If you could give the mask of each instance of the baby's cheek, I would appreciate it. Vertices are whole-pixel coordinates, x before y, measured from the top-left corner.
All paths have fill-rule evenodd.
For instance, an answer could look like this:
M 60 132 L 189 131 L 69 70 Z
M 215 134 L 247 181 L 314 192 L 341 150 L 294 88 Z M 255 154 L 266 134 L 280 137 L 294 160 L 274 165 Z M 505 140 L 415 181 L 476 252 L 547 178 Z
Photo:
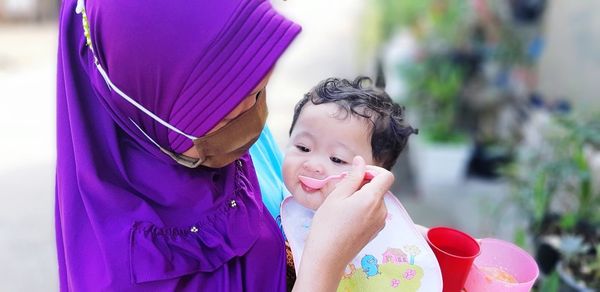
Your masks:
M 289 159 L 285 158 L 283 162 L 282 167 L 282 173 L 284 184 L 289 190 L 290 187 L 292 183 L 293 185 L 294 176 L 294 172 L 292 168 L 292 164 L 291 164 Z
M 331 182 L 326 185 L 326 186 L 321 189 L 321 193 L 323 194 L 323 200 L 328 197 L 330 193 L 334 191 L 336 186 L 338 182 L 335 182 L 331 183 Z

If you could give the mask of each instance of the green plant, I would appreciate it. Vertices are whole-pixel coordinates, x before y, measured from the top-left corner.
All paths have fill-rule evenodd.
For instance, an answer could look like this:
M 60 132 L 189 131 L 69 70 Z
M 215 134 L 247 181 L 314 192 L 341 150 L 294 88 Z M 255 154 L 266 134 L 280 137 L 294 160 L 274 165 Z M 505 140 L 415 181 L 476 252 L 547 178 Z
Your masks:
M 567 232 L 573 229 L 578 222 L 586 221 L 597 226 L 600 225 L 600 191 L 592 189 L 592 173 L 584 152 L 585 147 L 600 147 L 600 121 L 597 117 L 585 118 L 572 116 L 555 118 L 550 127 L 550 131 L 544 134 L 544 141 L 537 147 L 523 151 L 514 164 L 507 168 L 505 172 L 511 180 L 514 191 L 514 197 L 521 208 L 529 215 L 530 229 L 534 234 L 541 234 L 549 227 L 544 225 L 549 214 L 558 214 L 560 218 L 558 225 L 560 229 Z
M 542 280 L 540 287 L 535 291 L 544 292 L 558 292 L 559 290 L 560 284 L 560 280 L 559 275 L 555 272 L 552 273 L 552 274 Z
M 573 140 L 572 156 L 570 160 L 569 170 L 571 175 L 579 178 L 570 186 L 570 190 L 577 192 L 578 206 L 575 214 L 578 220 L 587 219 L 600 224 L 600 190 L 593 190 L 592 185 L 592 175 L 590 167 L 584 151 L 584 146 L 589 145 L 594 148 L 600 148 L 600 119 L 596 118 L 591 120 L 578 121 L 573 119 L 560 119 L 559 122 L 570 134 L 567 138 Z
M 420 23 L 424 20 L 433 0 L 408 0 L 404 1 L 390 0 L 371 0 L 366 7 L 363 29 L 361 37 L 360 45 L 363 51 L 368 53 L 377 52 L 382 44 L 389 40 L 396 31 L 404 29 L 419 30 Z
M 389 38 L 396 29 L 406 27 L 412 27 L 418 24 L 425 16 L 433 0 L 420 0 L 416 1 L 412 0 L 403 1 L 391 0 L 375 0 L 374 3 L 380 15 L 380 23 L 383 40 Z
M 600 244 L 599 244 L 595 246 L 596 254 L 595 261 L 592 262 L 589 266 L 590 268 L 593 272 L 594 276 L 598 279 L 600 279 Z
M 528 231 L 538 244 L 550 244 L 555 251 L 556 256 L 552 256 L 547 250 L 538 254 L 539 263 L 544 263 L 544 270 L 548 271 L 549 259 L 555 257 L 561 261 L 559 275 L 584 282 L 587 287 L 600 288 L 600 189 L 594 189 L 593 184 L 594 176 L 585 150 L 600 149 L 600 115 L 587 116 L 579 114 L 568 116 L 554 116 L 546 126 L 535 130 L 542 133 L 542 139 L 528 147 L 522 147 L 517 160 L 505 171 L 513 186 L 516 205 L 522 209 L 528 218 Z M 555 276 L 551 276 L 542 285 L 552 288 L 556 287 Z
M 467 16 L 469 12 L 468 1 L 464 0 L 406 0 L 402 1 L 394 0 L 371 0 L 367 8 L 368 12 L 367 22 L 373 25 L 368 26 L 371 30 L 370 33 L 376 34 L 379 41 L 384 41 L 390 38 L 393 33 L 397 30 L 405 28 L 417 29 L 427 38 L 431 37 L 439 40 L 443 40 L 449 43 L 454 44 L 464 36 L 464 30 L 469 20 Z
M 408 68 L 399 68 L 401 76 L 405 76 L 413 103 L 421 119 L 420 127 L 426 139 L 437 142 L 456 142 L 466 140 L 456 125 L 457 99 L 464 82 L 463 74 L 460 68 L 450 60 L 449 53 L 456 48 L 461 46 L 467 36 L 466 32 L 469 24 L 469 2 L 465 0 L 372 0 L 367 7 L 362 45 L 365 52 L 378 52 L 380 46 L 391 38 L 399 31 L 409 31 L 419 42 L 419 48 L 423 58 Z
M 583 238 L 579 237 L 565 236 L 561 236 L 561 252 L 563 256 L 562 263 L 562 270 L 561 272 L 573 278 L 577 281 L 585 283 L 585 286 L 589 288 L 600 288 L 600 243 L 598 243 L 593 247 L 588 244 L 583 243 Z M 577 238 L 580 242 L 573 243 L 573 238 Z M 564 244 L 563 242 L 568 242 L 571 241 L 570 247 L 567 247 L 568 243 Z
M 462 0 L 431 0 L 426 16 L 427 18 L 426 25 L 430 27 L 430 33 L 428 34 L 436 43 L 443 42 L 443 45 L 450 47 L 458 47 L 466 40 L 469 23 L 468 11 L 470 9 L 468 1 Z
M 455 65 L 445 56 L 432 56 L 420 63 L 416 64 L 411 68 L 407 69 L 407 73 L 410 89 L 411 102 L 418 110 L 424 135 L 430 140 L 438 142 L 456 142 L 463 141 L 464 137 L 457 126 L 457 116 L 458 96 L 463 84 L 463 74 L 460 68 Z

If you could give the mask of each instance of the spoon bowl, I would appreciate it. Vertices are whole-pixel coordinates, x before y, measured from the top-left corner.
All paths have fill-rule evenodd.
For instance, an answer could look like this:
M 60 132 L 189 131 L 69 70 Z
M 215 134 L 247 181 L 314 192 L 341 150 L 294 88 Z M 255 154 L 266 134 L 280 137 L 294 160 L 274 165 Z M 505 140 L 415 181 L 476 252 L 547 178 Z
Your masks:
M 301 182 L 308 187 L 314 189 L 318 189 L 316 190 L 323 188 L 329 181 L 341 179 L 347 176 L 348 172 L 344 172 L 335 175 L 331 175 L 327 177 L 320 179 L 299 175 L 298 177 Z M 374 176 L 373 172 L 367 171 L 366 170 L 364 179 L 367 180 L 371 180 Z

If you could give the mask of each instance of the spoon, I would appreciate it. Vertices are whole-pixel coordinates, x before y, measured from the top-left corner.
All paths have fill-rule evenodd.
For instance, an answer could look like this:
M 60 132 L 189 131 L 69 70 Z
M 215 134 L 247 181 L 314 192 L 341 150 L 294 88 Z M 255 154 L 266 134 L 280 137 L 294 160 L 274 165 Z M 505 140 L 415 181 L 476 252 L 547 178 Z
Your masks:
M 319 179 L 306 176 L 299 175 L 298 177 L 301 182 L 308 187 L 314 189 L 320 189 L 324 187 L 329 181 L 343 178 L 349 173 L 347 172 L 343 172 L 335 175 L 331 175 L 322 179 Z M 364 179 L 367 180 L 371 180 L 374 176 L 374 175 L 371 171 L 366 171 L 365 174 Z

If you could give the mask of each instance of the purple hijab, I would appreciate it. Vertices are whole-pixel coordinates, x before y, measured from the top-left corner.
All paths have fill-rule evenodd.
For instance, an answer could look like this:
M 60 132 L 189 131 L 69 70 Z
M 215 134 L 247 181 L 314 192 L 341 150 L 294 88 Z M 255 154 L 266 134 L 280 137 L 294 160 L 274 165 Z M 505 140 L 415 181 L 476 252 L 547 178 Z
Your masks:
M 163 126 L 133 106 L 109 88 L 94 64 L 94 55 L 117 87 L 153 113 L 187 134 L 201 137 L 235 107 L 263 78 L 301 29 L 277 13 L 267 1 L 249 0 L 159 1 L 89 0 L 85 2 L 94 54 L 86 44 L 81 15 L 75 13 L 76 0 L 67 0 L 62 3 L 58 56 L 57 111 L 56 234 L 61 291 L 280 291 L 285 289 L 285 251 L 282 237 L 277 226 L 263 204 L 251 159 L 246 154 L 233 164 L 220 169 L 189 169 L 176 164 L 143 134 L 141 130 L 163 147 L 181 153 L 192 146 L 191 140 Z

